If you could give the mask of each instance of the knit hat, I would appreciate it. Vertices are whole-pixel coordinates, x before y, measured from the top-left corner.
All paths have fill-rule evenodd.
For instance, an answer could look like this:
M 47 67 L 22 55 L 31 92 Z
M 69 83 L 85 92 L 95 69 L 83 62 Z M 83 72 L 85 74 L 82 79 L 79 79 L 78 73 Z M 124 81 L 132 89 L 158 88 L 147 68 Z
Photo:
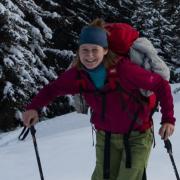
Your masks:
M 108 46 L 107 34 L 106 31 L 101 28 L 92 26 L 84 26 L 86 27 L 82 28 L 79 39 L 79 46 L 83 44 L 95 44 L 105 48 L 109 47 Z

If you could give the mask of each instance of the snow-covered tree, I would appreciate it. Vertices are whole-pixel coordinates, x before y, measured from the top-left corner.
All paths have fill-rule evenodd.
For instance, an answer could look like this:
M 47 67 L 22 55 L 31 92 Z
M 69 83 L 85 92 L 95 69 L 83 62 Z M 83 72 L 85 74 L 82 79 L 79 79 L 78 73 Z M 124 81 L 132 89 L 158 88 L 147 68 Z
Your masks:
M 41 88 L 51 80 L 55 79 L 57 76 L 57 68 L 60 70 L 64 67 L 60 60 L 64 61 L 65 60 L 71 62 L 73 54 L 72 51 L 64 51 L 48 49 L 48 44 L 52 37 L 53 31 L 46 24 L 43 19 L 44 18 L 54 20 L 62 17 L 56 13 L 47 12 L 43 10 L 32 1 L 31 0 L 25 1 L 14 0 L 14 2 L 7 0 L 3 0 L 0 4 L 0 19 L 1 27 L 0 32 L 1 36 L 0 53 L 1 51 L 0 74 L 0 83 L 1 81 L 0 90 L 1 97 L 0 108 L 0 128 L 6 130 L 17 125 L 15 120 L 17 112 L 24 109 L 24 105 L 29 102 L 31 97 Z M 52 54 L 56 54 L 56 63 L 48 63 L 47 55 L 50 50 Z M 65 102 L 62 98 L 60 105 L 60 111 L 64 111 L 63 102 L 67 105 L 67 97 Z M 67 62 L 66 68 L 68 66 Z
M 180 10 L 179 0 L 146 0 L 120 0 L 116 1 L 108 0 L 68 0 L 64 1 L 54 0 L 1 0 L 0 3 L 0 118 L 0 129 L 7 130 L 17 126 L 15 119 L 20 118 L 21 112 L 25 109 L 24 105 L 30 102 L 31 98 L 38 92 L 38 90 L 55 78 L 68 67 L 74 56 L 78 45 L 78 35 L 81 28 L 92 20 L 98 17 L 102 18 L 108 22 L 126 22 L 132 24 L 140 31 L 142 36 L 146 36 L 150 39 L 171 68 L 171 81 L 178 82 L 180 79 L 179 61 L 180 51 L 180 22 L 179 18 Z M 51 105 L 42 109 L 43 115 L 50 117 L 71 111 L 70 96 L 59 98 Z
M 171 69 L 171 71 L 172 75 L 175 67 L 179 64 L 178 60 L 180 51 L 178 47 L 179 47 L 179 40 L 177 28 L 180 26 L 178 24 L 174 19 L 178 18 L 179 10 L 177 10 L 179 6 L 175 1 L 172 2 L 163 0 L 155 1 L 149 0 L 145 2 L 143 0 L 139 0 L 134 4 L 137 8 L 134 12 L 134 13 L 131 19 L 132 24 L 139 30 L 140 30 L 142 36 L 148 37 L 153 43 L 158 50 L 160 56 L 162 56 L 167 63 Z M 176 81 L 178 80 L 175 76 L 171 76 L 171 81 Z

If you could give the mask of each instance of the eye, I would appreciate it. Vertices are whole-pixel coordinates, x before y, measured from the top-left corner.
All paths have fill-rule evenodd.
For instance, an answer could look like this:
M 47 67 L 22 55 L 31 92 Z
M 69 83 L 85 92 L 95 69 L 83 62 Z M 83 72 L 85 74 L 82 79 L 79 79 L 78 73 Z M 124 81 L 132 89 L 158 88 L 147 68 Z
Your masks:
M 89 50 L 85 49 L 80 50 L 84 53 L 88 53 L 88 51 Z
M 98 52 L 98 48 L 97 50 L 96 48 L 92 50 L 93 53 L 97 53 Z

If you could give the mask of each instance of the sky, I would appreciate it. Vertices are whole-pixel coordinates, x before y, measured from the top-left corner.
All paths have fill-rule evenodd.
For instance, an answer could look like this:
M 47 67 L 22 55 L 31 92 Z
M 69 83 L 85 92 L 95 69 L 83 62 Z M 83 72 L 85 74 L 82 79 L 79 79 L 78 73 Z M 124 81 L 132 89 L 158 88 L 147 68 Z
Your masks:
M 89 115 L 84 115 L 74 112 L 62 116 L 56 117 L 47 121 L 40 122 L 35 126 L 37 130 L 36 137 L 45 180 L 90 180 L 95 164 L 95 147 L 93 147 L 92 129 L 89 120 Z M 25 141 L 19 141 L 18 136 L 23 128 L 19 128 L 14 131 L 0 134 L 0 166 L 1 174 L 0 176 L 2 180 L 40 180 L 40 177 L 32 140 L 30 133 Z M 156 140 L 156 147 L 152 150 L 147 171 L 147 175 L 148 179 L 157 180 L 174 180 L 176 179 L 174 171 L 168 155 L 163 143 L 158 134 L 158 130 L 160 126 L 160 120 L 161 116 L 159 112 L 154 115 L 155 134 Z M 174 135 L 170 139 L 172 143 L 173 150 L 173 154 L 178 170 L 180 170 L 180 142 L 177 137 L 180 137 L 180 122 L 179 124 L 180 114 L 179 110 L 180 104 L 180 93 L 174 94 L 175 110 L 175 115 L 177 119 L 175 131 Z M 180 84 L 172 85 L 172 91 L 180 86 Z M 95 133 L 94 138 L 95 140 Z

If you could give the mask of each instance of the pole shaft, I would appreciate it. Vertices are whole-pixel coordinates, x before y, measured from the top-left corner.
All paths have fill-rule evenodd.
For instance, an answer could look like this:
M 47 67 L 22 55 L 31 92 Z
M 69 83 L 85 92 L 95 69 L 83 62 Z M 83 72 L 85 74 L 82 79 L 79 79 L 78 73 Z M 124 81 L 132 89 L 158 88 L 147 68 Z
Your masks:
M 35 129 L 30 129 L 33 141 L 33 143 L 35 151 L 37 161 L 40 175 L 41 180 L 45 180 L 44 179 L 42 168 L 39 154 L 38 149 L 38 148 L 35 135 Z
M 171 162 L 172 162 L 172 165 L 174 169 L 177 180 L 180 180 L 180 179 L 177 168 L 175 164 L 174 158 L 173 158 L 172 154 L 169 154 Z

